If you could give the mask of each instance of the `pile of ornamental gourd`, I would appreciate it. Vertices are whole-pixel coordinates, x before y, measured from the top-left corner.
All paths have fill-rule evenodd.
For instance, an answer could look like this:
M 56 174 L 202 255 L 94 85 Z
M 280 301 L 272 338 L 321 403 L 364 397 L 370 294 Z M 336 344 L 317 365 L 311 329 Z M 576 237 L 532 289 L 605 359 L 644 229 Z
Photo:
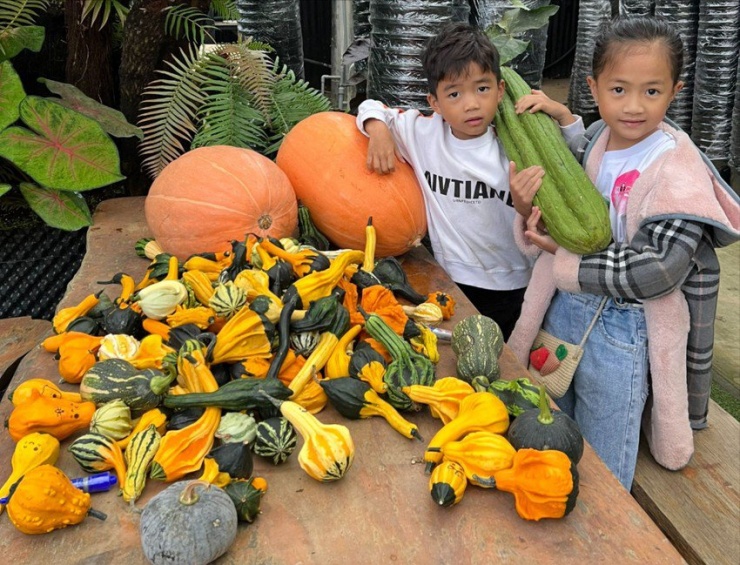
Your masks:
M 268 481 L 253 474 L 254 455 L 279 466 L 297 450 L 299 466 L 313 479 L 324 482 L 342 479 L 352 465 L 356 447 L 348 426 L 322 423 L 316 415 L 329 403 L 347 420 L 380 416 L 404 437 L 423 441 L 416 426 L 402 414 L 424 408 L 442 423 L 425 450 L 431 496 L 441 507 L 459 503 L 468 484 L 512 492 L 519 516 L 529 520 L 564 517 L 574 507 L 578 490 L 577 464 L 584 443 L 573 421 L 557 411 L 551 412 L 544 392 L 526 379 L 500 380 L 498 359 L 504 344 L 499 328 L 491 319 L 477 314 L 455 322 L 451 347 L 457 358 L 457 375 L 437 378 L 434 367 L 440 359 L 434 327 L 454 316 L 455 298 L 442 291 L 421 295 L 410 285 L 400 262 L 391 256 L 375 260 L 375 232 L 369 222 L 364 250 L 333 250 L 313 232 L 312 239 L 262 239 L 249 235 L 226 252 L 197 254 L 183 260 L 164 252 L 153 239 L 137 242 L 136 253 L 151 261 L 141 281 L 119 272 L 76 305 L 59 310 L 53 320 L 54 335 L 43 341 L 43 348 L 57 359 L 62 386 L 42 377 L 28 380 L 9 392 L 14 408 L 5 425 L 16 444 L 10 476 L 1 490 L 11 522 L 22 532 L 36 535 L 79 523 L 98 514 L 90 508 L 92 499 L 55 466 L 62 440 L 84 473 L 114 473 L 123 502 L 133 506 L 151 479 L 172 484 L 145 504 L 141 517 L 142 548 L 154 564 L 174 555 L 182 562 L 205 563 L 224 553 L 235 538 L 238 521 L 249 523 L 257 517 Z M 207 524 L 221 524 L 217 533 Z

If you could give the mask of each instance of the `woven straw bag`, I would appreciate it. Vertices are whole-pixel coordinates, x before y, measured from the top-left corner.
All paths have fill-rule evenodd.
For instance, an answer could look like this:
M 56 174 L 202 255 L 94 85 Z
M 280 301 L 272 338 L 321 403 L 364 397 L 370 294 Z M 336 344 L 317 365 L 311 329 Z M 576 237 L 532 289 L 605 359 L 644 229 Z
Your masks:
M 583 347 L 605 305 L 606 297 L 604 297 L 599 306 L 580 343 L 577 345 L 564 341 L 541 329 L 534 340 L 533 349 L 543 346 L 550 352 L 548 358 L 555 358 L 555 352 L 560 345 L 564 346 L 567 352 L 566 356 L 561 360 L 557 368 L 553 371 L 543 375 L 529 363 L 529 370 L 537 383 L 541 384 L 552 398 L 559 398 L 563 396 L 570 386 L 576 369 L 583 355 Z

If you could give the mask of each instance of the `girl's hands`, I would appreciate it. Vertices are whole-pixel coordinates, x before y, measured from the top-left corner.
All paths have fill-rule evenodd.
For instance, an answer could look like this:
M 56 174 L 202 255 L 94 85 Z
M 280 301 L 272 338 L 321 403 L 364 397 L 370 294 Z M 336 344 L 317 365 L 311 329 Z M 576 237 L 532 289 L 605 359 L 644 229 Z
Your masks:
M 510 191 L 515 210 L 522 216 L 526 218 L 530 216 L 532 209 L 532 201 L 538 189 L 540 188 L 545 172 L 543 168 L 539 166 L 533 166 L 517 172 L 516 164 L 512 161 L 509 162 L 509 177 Z
M 405 164 L 405 161 L 398 149 L 391 132 L 387 125 L 382 121 L 374 119 L 369 119 L 364 124 L 365 130 L 369 136 L 369 140 L 366 164 L 368 169 L 382 175 L 392 173 L 395 169 L 396 159 Z
M 541 221 L 541 213 L 539 208 L 535 206 L 527 220 L 527 229 L 524 235 L 530 242 L 541 249 L 554 255 L 559 246 L 546 232 Z
M 575 122 L 576 118 L 565 105 L 550 98 L 541 90 L 532 89 L 530 94 L 522 97 L 515 103 L 515 109 L 517 114 L 521 114 L 527 111 L 533 113 L 541 111 L 546 113 L 556 120 L 563 127 L 571 124 Z

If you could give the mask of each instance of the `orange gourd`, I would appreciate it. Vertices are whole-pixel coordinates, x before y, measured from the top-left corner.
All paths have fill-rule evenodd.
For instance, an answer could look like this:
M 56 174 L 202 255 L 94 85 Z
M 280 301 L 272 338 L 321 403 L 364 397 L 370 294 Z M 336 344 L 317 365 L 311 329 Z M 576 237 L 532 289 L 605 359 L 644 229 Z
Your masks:
M 167 165 L 153 183 L 145 200 L 145 213 L 148 226 L 153 236 L 165 251 L 184 259 L 195 253 L 223 251 L 230 249 L 230 240 L 242 240 L 248 232 L 263 237 L 287 238 L 297 232 L 297 201 L 290 182 L 284 173 L 269 159 L 252 150 L 227 146 L 209 146 L 188 151 Z
M 75 487 L 67 476 L 60 470 L 49 464 L 45 464 L 31 470 L 21 479 L 12 495 L 7 507 L 9 519 L 17 529 L 26 534 L 41 534 L 80 523 L 89 515 L 102 519 L 106 519 L 106 515 L 91 509 L 91 496 Z
M 35 432 L 45 432 L 50 434 L 60 441 L 77 432 L 88 428 L 96 409 L 95 402 L 75 402 L 62 398 L 55 398 L 44 396 L 39 391 L 33 391 L 29 399 L 13 409 L 6 423 L 10 435 L 16 443 L 27 434 Z
M 333 243 L 340 248 L 365 249 L 366 228 L 370 215 L 377 234 L 375 256 L 380 257 L 402 254 L 418 244 L 426 231 L 426 218 L 422 193 L 412 169 L 407 164 L 397 163 L 395 173 L 380 176 L 366 169 L 367 138 L 356 128 L 354 116 L 339 112 L 322 112 L 309 116 L 294 126 L 283 140 L 276 159 L 277 164 L 288 176 L 297 196 L 310 211 L 315 226 Z

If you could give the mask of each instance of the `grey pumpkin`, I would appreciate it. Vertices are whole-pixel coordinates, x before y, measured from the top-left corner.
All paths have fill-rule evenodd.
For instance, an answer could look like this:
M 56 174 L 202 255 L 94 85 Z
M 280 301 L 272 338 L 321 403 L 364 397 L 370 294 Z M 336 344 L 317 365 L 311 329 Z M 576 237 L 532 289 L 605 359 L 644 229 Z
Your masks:
M 172 565 L 204 565 L 213 561 L 226 552 L 236 538 L 238 518 L 235 506 L 230 497 L 220 488 L 203 481 L 178 481 L 152 498 L 143 509 L 140 522 L 140 532 L 142 548 L 147 559 L 155 565 L 165 564 Z

